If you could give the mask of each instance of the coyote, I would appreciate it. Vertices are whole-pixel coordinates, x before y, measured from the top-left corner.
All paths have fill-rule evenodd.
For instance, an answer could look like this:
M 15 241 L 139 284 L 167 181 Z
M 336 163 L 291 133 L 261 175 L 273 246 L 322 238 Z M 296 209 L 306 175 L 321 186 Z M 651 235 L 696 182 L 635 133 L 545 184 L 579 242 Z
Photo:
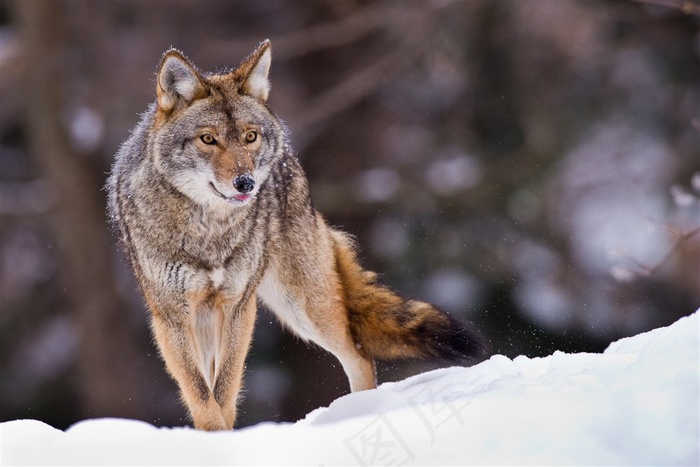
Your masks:
M 352 237 L 328 226 L 311 201 L 307 179 L 289 143 L 288 129 L 267 106 L 271 57 L 270 41 L 265 41 L 234 70 L 218 74 L 203 74 L 180 52 L 171 48 L 163 55 L 157 74 L 156 99 L 119 150 L 107 184 L 109 212 L 152 315 L 152 329 L 166 368 L 177 382 L 196 429 L 221 430 L 233 428 L 245 359 L 251 340 L 259 298 L 288 329 L 334 354 L 341 363 L 353 391 L 376 388 L 375 359 L 432 358 L 449 362 L 462 362 L 480 355 L 484 349 L 476 336 L 463 325 L 428 303 L 402 298 L 377 281 L 377 275 L 360 267 Z

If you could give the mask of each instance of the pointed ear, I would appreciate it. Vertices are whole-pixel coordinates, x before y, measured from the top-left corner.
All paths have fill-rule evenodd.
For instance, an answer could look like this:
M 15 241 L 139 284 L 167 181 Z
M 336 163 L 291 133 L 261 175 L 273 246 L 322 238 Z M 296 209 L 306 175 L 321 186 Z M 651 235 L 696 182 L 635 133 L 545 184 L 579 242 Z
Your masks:
M 264 103 L 267 101 L 270 88 L 270 83 L 268 79 L 268 75 L 271 63 L 271 44 L 269 40 L 264 40 L 257 48 L 241 65 L 237 70 L 244 76 L 241 90 L 245 93 Z
M 201 77 L 193 65 L 178 51 L 174 49 L 169 49 L 164 55 L 160 65 L 157 77 L 157 99 L 158 105 L 163 111 L 168 112 L 177 107 L 190 105 L 195 99 L 202 97 L 206 94 L 206 89 Z

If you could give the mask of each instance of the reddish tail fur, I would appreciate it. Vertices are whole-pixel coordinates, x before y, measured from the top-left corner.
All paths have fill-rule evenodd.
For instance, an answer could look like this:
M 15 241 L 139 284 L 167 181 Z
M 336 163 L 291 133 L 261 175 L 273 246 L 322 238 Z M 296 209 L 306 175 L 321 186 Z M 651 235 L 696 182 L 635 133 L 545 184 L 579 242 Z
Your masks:
M 478 357 L 486 351 L 483 344 L 473 333 L 458 321 L 428 303 L 403 298 L 377 282 L 376 273 L 362 269 L 357 260 L 353 243 L 343 232 L 333 231 L 333 235 L 337 269 L 344 288 L 345 298 L 348 310 L 351 333 L 361 352 L 367 356 L 385 360 L 391 360 L 405 358 L 426 358 L 458 363 Z

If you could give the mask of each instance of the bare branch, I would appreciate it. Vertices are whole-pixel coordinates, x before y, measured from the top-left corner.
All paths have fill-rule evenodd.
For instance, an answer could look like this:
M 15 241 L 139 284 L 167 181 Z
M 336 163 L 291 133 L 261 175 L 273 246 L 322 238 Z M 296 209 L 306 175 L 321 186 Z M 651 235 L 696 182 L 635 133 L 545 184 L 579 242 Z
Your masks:
M 47 214 L 51 208 L 55 206 L 56 195 L 50 181 L 46 179 L 39 179 L 34 181 L 24 182 L 4 182 L 0 183 L 0 216 L 20 216 L 43 215 Z
M 696 228 L 688 232 L 682 232 L 675 229 L 666 228 L 669 232 L 676 240 L 672 246 L 659 261 L 652 265 L 645 264 L 626 254 L 622 254 L 626 260 L 632 263 L 633 267 L 629 268 L 621 266 L 614 267 L 612 272 L 614 277 L 619 280 L 631 280 L 634 276 L 649 277 L 657 273 L 673 256 L 683 243 L 700 233 L 700 228 Z
M 700 4 L 695 0 L 631 0 L 638 3 L 649 4 L 661 6 L 678 9 L 684 13 L 688 15 L 696 15 L 700 16 Z
M 397 22 L 395 17 L 398 15 L 402 17 L 417 13 L 423 15 L 442 10 L 452 6 L 459 5 L 459 1 L 449 0 L 440 2 L 403 3 L 398 7 L 393 3 L 381 3 L 364 7 L 357 12 L 342 19 L 325 23 L 269 38 L 273 44 L 275 60 L 291 58 L 306 54 L 350 44 L 379 29 L 393 27 Z M 213 40 L 208 43 L 204 52 L 211 57 L 229 55 L 237 51 L 246 52 L 250 47 L 251 43 L 259 42 L 261 38 L 257 36 L 253 38 L 230 40 Z
M 347 44 L 359 39 L 381 26 L 387 15 L 388 8 L 384 3 L 363 8 L 359 12 L 340 20 L 307 28 L 270 38 L 274 48 L 275 59 L 285 59 L 303 54 Z M 228 55 L 237 50 L 247 50 L 251 44 L 260 41 L 260 37 L 247 39 L 225 40 L 212 41 L 207 47 L 207 52 L 212 56 Z
M 407 49 L 403 47 L 369 65 L 365 68 L 356 72 L 344 81 L 326 91 L 309 103 L 307 109 L 296 118 L 296 123 L 303 132 L 313 132 L 318 125 L 332 116 L 350 107 L 369 95 L 400 72 L 410 67 L 424 52 L 426 46 Z
M 429 19 L 429 15 L 444 7 L 458 4 L 455 2 L 433 3 L 420 3 L 421 7 L 400 10 L 400 18 L 385 27 L 401 29 L 401 37 L 408 38 L 397 45 L 395 49 L 364 68 L 358 71 L 342 82 L 327 90 L 309 103 L 304 111 L 295 119 L 298 135 L 301 131 L 307 138 L 320 129 L 322 123 L 332 116 L 352 106 L 374 92 L 384 84 L 413 65 L 435 46 L 434 36 L 437 32 Z

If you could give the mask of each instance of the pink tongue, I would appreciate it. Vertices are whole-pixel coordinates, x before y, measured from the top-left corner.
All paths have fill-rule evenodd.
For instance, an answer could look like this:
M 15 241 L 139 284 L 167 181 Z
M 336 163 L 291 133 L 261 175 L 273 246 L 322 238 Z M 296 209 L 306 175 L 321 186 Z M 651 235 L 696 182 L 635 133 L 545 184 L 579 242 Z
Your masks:
M 239 195 L 235 195 L 234 198 L 235 199 L 239 201 L 244 201 L 246 200 L 251 196 L 247 194 L 241 194 Z

